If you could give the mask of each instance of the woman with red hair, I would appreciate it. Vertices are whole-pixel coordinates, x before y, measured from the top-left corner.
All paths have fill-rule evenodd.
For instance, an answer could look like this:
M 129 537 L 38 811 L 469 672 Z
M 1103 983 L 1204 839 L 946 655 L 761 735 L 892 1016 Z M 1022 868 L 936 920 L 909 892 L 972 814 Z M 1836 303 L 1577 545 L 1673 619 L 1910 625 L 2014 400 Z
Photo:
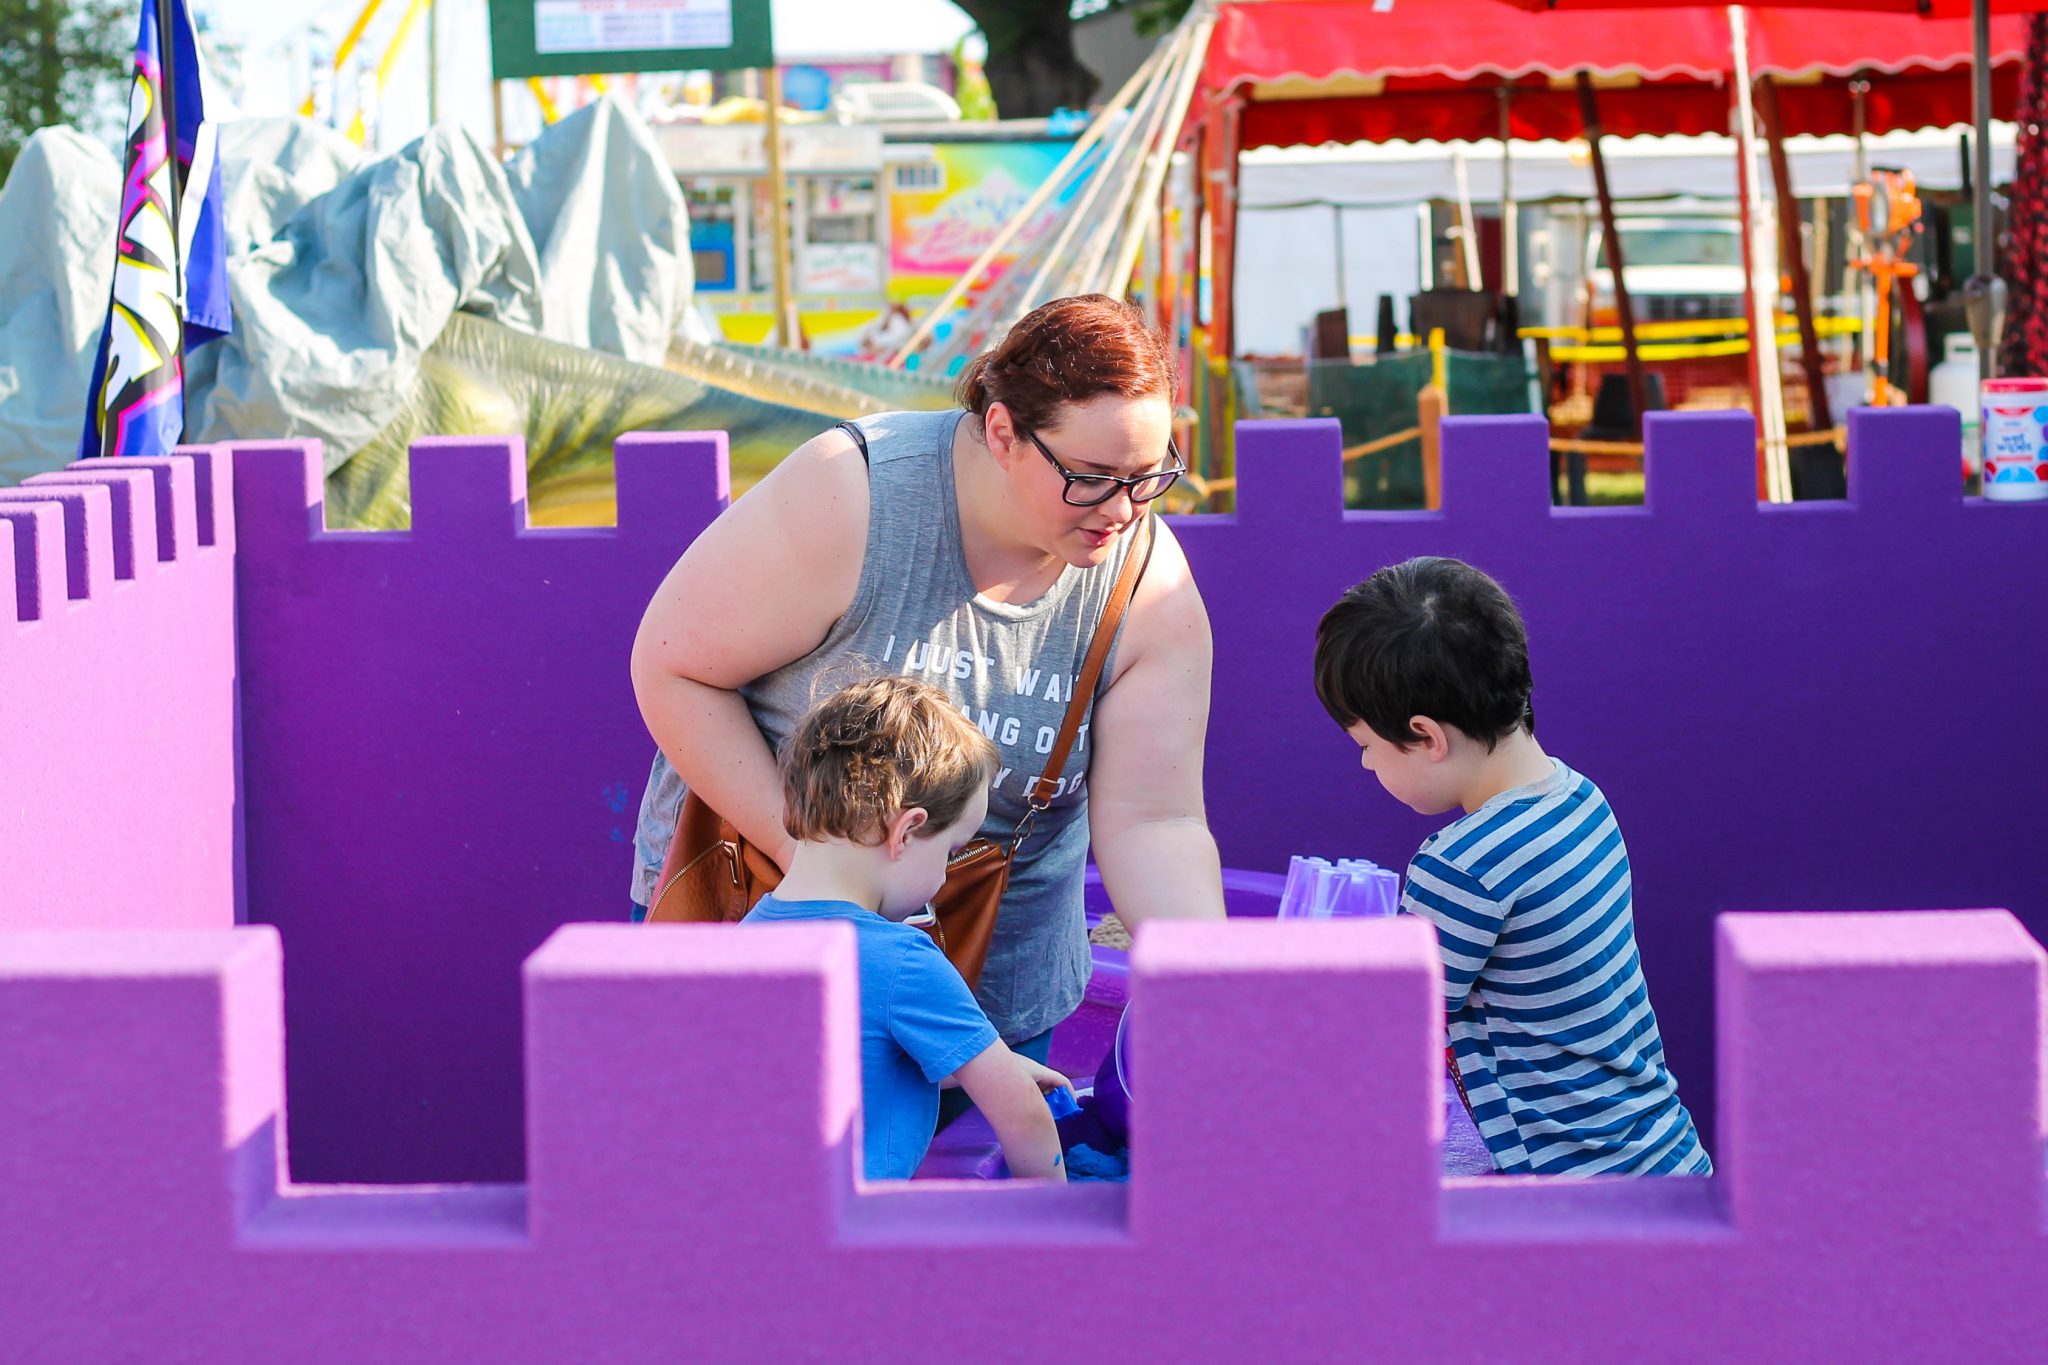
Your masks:
M 829 430 L 798 449 L 695 539 L 654 594 L 634 644 L 631 677 L 658 751 L 641 811 L 633 883 L 634 917 L 644 917 L 688 788 L 784 868 L 789 855 L 774 753 L 815 698 L 866 673 L 913 674 L 941 686 L 1002 750 L 983 834 L 1005 840 L 1023 819 L 1031 786 L 1044 769 L 1104 606 L 1128 556 L 1142 555 L 1142 574 L 1050 806 L 1039 813 L 1014 863 L 976 995 L 1006 1042 L 1043 1062 L 1052 1026 L 1080 1004 L 1091 965 L 1083 916 L 1083 872 L 1090 848 L 1123 918 L 1223 915 L 1219 859 L 1203 813 L 1202 768 L 1213 647 L 1205 608 L 1173 533 L 1147 509 L 1185 467 L 1170 437 L 1174 374 L 1168 348 L 1132 305 L 1099 295 L 1054 300 L 1029 314 L 962 373 L 954 411 L 883 414 Z

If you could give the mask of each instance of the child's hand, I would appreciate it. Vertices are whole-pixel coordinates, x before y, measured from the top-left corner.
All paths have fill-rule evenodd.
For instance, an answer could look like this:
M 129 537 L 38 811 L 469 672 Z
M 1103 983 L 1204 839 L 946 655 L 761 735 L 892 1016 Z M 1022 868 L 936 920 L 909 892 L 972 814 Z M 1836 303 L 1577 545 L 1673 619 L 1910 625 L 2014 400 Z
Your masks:
M 1070 1077 L 1019 1054 L 1017 1059 L 1024 1067 L 1042 1093 L 1064 1088 L 1071 1089 L 1072 1083 Z
M 1062 1181 L 1065 1175 L 1059 1136 L 1041 1086 L 1057 1088 L 1068 1083 L 1064 1076 L 1014 1053 L 998 1039 L 959 1069 L 958 1075 L 963 1089 L 995 1130 L 1011 1172 L 1021 1178 L 1043 1178 Z

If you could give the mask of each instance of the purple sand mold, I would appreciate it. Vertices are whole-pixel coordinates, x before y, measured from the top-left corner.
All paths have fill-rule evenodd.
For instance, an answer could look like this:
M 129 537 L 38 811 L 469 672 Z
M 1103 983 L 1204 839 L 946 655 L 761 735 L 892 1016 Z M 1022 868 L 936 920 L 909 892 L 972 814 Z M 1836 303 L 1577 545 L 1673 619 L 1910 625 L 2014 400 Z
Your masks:
M 1132 1102 L 1130 1037 L 1134 1031 L 1131 1022 L 1131 1011 L 1128 1004 L 1120 1015 L 1110 1049 L 1104 1057 L 1095 1078 L 1094 1095 L 1097 1114 L 1105 1130 L 1120 1142 L 1128 1143 L 1130 1135 L 1130 1111 Z M 1217 1096 L 1219 1104 L 1229 1102 L 1222 1096 Z

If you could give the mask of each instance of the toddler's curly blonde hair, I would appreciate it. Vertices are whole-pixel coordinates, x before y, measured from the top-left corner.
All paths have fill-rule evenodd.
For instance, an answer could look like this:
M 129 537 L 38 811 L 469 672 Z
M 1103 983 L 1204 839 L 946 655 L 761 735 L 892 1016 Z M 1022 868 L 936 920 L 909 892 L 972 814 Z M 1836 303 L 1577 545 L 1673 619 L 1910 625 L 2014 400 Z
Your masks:
M 880 843 L 889 820 L 904 809 L 923 808 L 930 818 L 919 837 L 930 837 L 956 824 L 977 790 L 986 789 L 1000 766 L 999 750 L 937 686 L 904 677 L 883 677 L 856 682 L 817 702 L 802 718 L 780 752 L 785 831 L 800 842 L 839 838 L 866 845 Z

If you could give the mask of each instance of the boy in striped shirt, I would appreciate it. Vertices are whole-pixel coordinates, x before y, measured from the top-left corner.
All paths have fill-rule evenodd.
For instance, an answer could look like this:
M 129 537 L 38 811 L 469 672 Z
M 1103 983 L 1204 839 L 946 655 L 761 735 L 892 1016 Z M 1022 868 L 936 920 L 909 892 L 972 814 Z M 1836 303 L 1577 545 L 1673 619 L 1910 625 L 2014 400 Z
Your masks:
M 1323 705 L 1361 748 L 1361 763 L 1393 796 L 1424 815 L 1462 808 L 1465 814 L 1426 840 L 1409 865 L 1401 908 L 1435 925 L 1444 962 L 1445 1001 L 1451 1054 L 1475 1121 L 1500 1172 L 1571 1175 L 1711 1173 L 1711 1163 L 1667 1066 L 1636 947 L 1628 856 L 1611 809 L 1595 784 L 1543 752 L 1535 738 L 1525 626 L 1506 592 L 1487 575 L 1456 559 L 1420 558 L 1384 569 L 1347 591 L 1318 626 L 1314 682 Z

